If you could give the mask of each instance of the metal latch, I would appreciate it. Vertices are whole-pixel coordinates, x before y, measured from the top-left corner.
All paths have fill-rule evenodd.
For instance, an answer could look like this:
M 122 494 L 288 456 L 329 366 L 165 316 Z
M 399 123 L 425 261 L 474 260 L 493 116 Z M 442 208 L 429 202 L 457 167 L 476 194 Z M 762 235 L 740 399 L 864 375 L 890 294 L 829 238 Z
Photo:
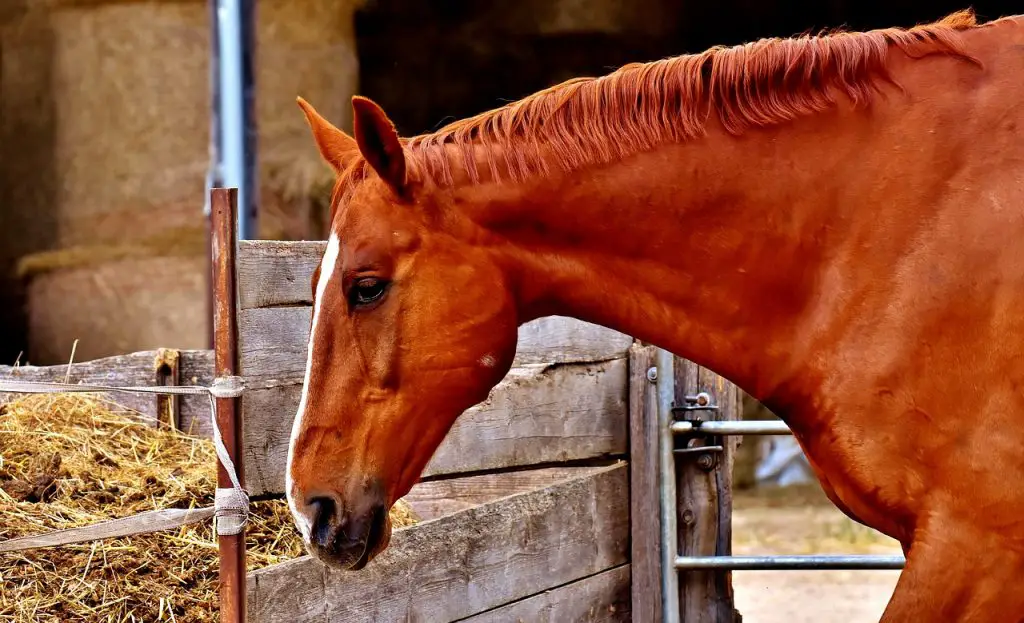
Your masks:
M 720 409 L 710 394 L 706 392 L 701 392 L 697 394 L 684 396 L 684 405 L 671 407 L 674 419 L 681 414 L 685 417 L 674 421 L 683 421 L 691 424 L 692 430 L 684 435 L 684 446 L 673 450 L 674 454 L 695 458 L 696 465 L 702 470 L 709 471 L 715 468 L 718 462 L 718 456 L 725 452 L 720 436 L 704 434 L 699 428 L 704 419 L 699 415 L 703 412 L 716 412 Z

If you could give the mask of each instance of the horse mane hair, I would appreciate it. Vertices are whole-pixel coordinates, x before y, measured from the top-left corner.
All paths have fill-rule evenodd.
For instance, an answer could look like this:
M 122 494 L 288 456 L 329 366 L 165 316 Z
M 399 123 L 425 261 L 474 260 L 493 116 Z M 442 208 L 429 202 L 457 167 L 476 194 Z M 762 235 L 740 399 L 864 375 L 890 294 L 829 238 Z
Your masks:
M 937 22 L 908 28 L 891 28 L 860 32 L 833 31 L 814 36 L 764 39 L 735 47 L 716 46 L 702 53 L 678 56 L 647 63 L 632 63 L 602 77 L 572 79 L 502 107 L 452 123 L 435 132 L 403 140 L 408 159 L 420 174 L 441 185 L 452 185 L 452 156 L 462 152 L 461 162 L 472 182 L 478 181 L 477 158 L 483 148 L 493 180 L 501 180 L 500 164 L 513 182 L 549 172 L 552 163 L 565 171 L 607 162 L 672 142 L 681 142 L 704 136 L 710 115 L 716 115 L 725 131 L 736 135 L 750 129 L 783 123 L 834 107 L 837 93 L 847 96 L 855 106 L 868 103 L 882 80 L 895 84 L 887 70 L 888 52 L 893 46 L 914 59 L 937 53 L 969 59 L 957 32 L 978 25 L 973 10 L 956 12 Z M 349 183 L 365 177 L 367 166 L 350 168 Z

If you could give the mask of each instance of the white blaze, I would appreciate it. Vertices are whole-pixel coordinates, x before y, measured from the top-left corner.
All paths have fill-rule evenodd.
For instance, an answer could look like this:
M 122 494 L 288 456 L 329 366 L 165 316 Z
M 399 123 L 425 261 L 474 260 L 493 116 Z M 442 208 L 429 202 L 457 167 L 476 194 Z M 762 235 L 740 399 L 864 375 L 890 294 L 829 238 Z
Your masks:
M 318 325 L 324 294 L 335 270 L 340 249 L 340 245 L 337 235 L 332 233 L 329 238 L 325 254 L 323 258 L 314 296 L 312 321 L 307 349 L 307 360 L 304 379 L 301 391 L 300 400 L 293 424 L 288 453 L 288 460 L 286 466 L 286 494 L 291 510 L 304 537 L 308 540 L 311 528 L 310 520 L 297 510 L 296 502 L 292 496 L 292 490 L 291 467 L 295 445 L 307 404 L 315 337 Z

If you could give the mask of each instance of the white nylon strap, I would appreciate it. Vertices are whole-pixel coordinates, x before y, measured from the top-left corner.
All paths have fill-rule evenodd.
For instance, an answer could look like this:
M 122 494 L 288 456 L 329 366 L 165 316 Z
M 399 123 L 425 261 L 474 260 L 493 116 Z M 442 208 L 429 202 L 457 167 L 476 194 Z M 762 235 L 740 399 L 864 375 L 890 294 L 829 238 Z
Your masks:
M 216 398 L 232 398 L 242 396 L 244 389 L 244 381 L 242 377 L 234 376 L 228 376 L 226 377 L 216 377 L 209 389 L 209 393 Z
M 215 508 L 214 525 L 215 535 L 236 535 L 242 533 L 248 520 L 249 512 L 249 499 L 247 494 L 242 490 L 234 488 L 217 488 L 215 496 Z
M 236 376 L 216 377 L 211 386 L 162 386 L 118 387 L 101 385 L 24 381 L 15 379 L 0 379 L 0 393 L 18 393 L 39 394 L 72 393 L 131 392 L 170 395 L 205 395 L 209 396 L 214 446 L 218 457 L 232 483 L 233 488 L 218 488 L 215 493 L 214 521 L 216 534 L 229 535 L 240 534 L 247 523 L 249 512 L 249 494 L 242 488 L 234 465 L 224 443 L 216 419 L 216 398 L 230 398 L 242 396 L 244 389 L 244 378 Z M 85 532 L 84 528 L 78 528 L 79 533 Z
M 206 520 L 215 515 L 215 509 L 210 507 L 189 509 L 169 509 L 149 511 L 123 518 L 105 521 L 76 528 L 57 530 L 41 534 L 23 536 L 0 542 L 0 552 L 12 552 L 81 543 L 97 540 L 123 537 L 175 529 L 185 525 Z
M 244 390 L 244 378 L 236 376 L 216 377 L 210 387 L 194 385 L 174 386 L 147 386 L 121 387 L 90 384 L 26 381 L 8 378 L 0 380 L 0 393 L 52 394 L 57 393 L 97 393 L 108 392 L 143 393 L 169 395 L 210 395 L 217 398 L 228 398 L 241 396 Z

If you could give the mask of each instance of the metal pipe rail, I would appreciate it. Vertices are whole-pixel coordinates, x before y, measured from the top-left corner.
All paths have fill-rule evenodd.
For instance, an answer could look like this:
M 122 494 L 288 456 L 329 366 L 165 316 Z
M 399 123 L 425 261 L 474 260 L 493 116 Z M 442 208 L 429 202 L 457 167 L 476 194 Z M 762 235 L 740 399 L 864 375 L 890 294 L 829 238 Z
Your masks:
M 747 420 L 745 421 L 707 421 L 703 422 L 681 421 L 674 421 L 671 425 L 671 431 L 676 434 L 686 434 L 699 433 L 719 436 L 738 435 L 787 435 L 792 434 L 790 429 L 784 421 L 764 420 Z
M 904 557 L 899 555 L 757 555 L 755 556 L 710 556 L 676 557 L 675 568 L 683 570 L 901 570 L 905 563 Z
M 705 570 L 901 570 L 905 564 L 904 556 L 897 555 L 815 555 L 679 556 L 676 514 L 675 465 L 674 435 L 716 436 L 751 435 L 787 435 L 793 433 L 785 422 L 774 420 L 751 420 L 739 421 L 721 420 L 675 419 L 688 413 L 718 410 L 713 397 L 705 393 L 687 397 L 685 406 L 674 405 L 674 359 L 671 353 L 658 348 L 655 364 L 647 373 L 648 379 L 657 383 L 660 457 L 659 472 L 661 502 L 663 611 L 665 623 L 678 623 L 680 619 L 678 587 L 680 572 Z M 721 445 L 709 449 L 721 449 Z

